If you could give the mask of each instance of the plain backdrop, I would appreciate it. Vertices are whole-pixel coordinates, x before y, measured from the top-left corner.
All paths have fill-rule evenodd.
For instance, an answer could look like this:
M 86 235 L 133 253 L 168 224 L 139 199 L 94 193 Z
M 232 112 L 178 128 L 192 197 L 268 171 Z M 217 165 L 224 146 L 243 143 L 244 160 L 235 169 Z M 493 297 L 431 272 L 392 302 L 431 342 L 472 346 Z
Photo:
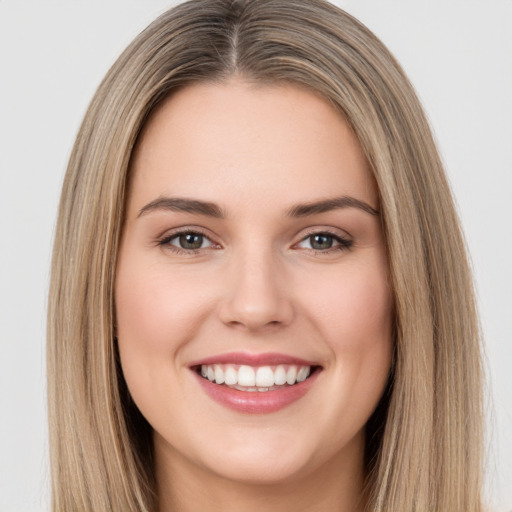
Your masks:
M 0 512 L 49 511 L 44 349 L 46 299 L 51 248 L 56 210 L 63 174 L 77 128 L 98 83 L 120 52 L 151 20 L 174 3 L 168 0 L 0 0 Z M 488 375 L 487 497 L 493 511 L 509 512 L 512 508 L 512 215 L 510 207 L 512 186 L 512 0 L 340 0 L 336 2 L 372 29 L 399 59 L 414 84 L 429 116 L 453 187 L 473 261 L 486 346 Z

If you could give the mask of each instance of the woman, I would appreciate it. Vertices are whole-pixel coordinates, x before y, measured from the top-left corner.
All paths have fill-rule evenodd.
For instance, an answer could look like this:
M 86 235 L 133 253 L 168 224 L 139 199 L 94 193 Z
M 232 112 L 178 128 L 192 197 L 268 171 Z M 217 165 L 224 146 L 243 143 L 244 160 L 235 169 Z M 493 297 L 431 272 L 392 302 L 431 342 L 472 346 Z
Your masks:
M 72 154 L 63 189 L 55 245 L 50 296 L 48 361 L 54 510 L 252 510 L 263 506 L 271 510 L 480 510 L 481 462 L 481 405 L 479 339 L 471 282 L 458 221 L 436 148 L 415 94 L 396 61 L 369 31 L 345 13 L 323 1 L 190 1 L 170 10 L 151 25 L 127 48 L 103 81 L 87 113 Z

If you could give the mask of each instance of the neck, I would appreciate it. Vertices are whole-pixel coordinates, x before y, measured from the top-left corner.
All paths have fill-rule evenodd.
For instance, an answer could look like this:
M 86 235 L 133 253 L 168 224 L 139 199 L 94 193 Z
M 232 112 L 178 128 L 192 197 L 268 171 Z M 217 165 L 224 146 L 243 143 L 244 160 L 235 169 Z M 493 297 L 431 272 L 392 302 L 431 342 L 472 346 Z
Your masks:
M 308 510 L 308 512 L 362 512 L 364 508 L 363 492 L 364 480 L 363 462 L 364 438 L 355 440 L 355 445 L 348 449 L 356 451 L 358 455 L 344 453 L 328 461 L 320 467 L 289 478 L 282 482 L 264 483 L 244 482 L 227 479 L 193 463 L 167 445 L 164 449 L 159 448 L 157 439 L 155 444 L 157 482 L 159 499 L 159 512 L 216 512 L 220 509 L 224 512 L 259 512 L 263 509 L 267 512 L 281 512 L 285 510 Z

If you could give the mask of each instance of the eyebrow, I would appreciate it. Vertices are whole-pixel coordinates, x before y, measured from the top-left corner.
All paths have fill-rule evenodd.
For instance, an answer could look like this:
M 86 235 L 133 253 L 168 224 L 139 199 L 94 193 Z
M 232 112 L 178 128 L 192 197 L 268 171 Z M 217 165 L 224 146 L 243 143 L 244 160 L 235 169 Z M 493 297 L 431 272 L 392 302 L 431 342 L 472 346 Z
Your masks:
M 350 208 L 357 208 L 374 216 L 379 215 L 379 211 L 375 209 L 367 203 L 363 201 L 350 196 L 342 196 L 313 202 L 295 205 L 287 211 L 287 215 L 291 217 L 302 217 L 319 214 L 337 209 Z
M 225 216 L 221 208 L 214 203 L 184 198 L 177 198 L 161 197 L 152 201 L 143 207 L 139 212 L 138 217 L 139 217 L 153 211 L 160 210 L 183 212 L 208 216 L 218 218 L 224 218 Z
M 205 201 L 185 198 L 179 198 L 161 197 L 152 201 L 139 210 L 138 218 L 153 211 L 164 210 L 182 212 L 207 216 L 217 218 L 226 218 L 224 210 L 214 203 Z M 357 208 L 374 216 L 379 215 L 379 211 L 370 206 L 368 203 L 350 196 L 342 196 L 313 202 L 297 204 L 287 210 L 286 215 L 290 217 L 304 217 L 323 213 L 337 209 L 350 208 Z

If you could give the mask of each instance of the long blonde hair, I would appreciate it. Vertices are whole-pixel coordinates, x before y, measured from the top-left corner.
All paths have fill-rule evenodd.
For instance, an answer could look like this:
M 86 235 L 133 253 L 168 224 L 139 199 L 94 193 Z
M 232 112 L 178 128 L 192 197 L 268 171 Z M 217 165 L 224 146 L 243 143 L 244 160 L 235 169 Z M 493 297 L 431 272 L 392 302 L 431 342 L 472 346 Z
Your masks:
M 480 511 L 482 424 L 480 341 L 471 280 L 463 239 L 447 181 L 428 125 L 416 95 L 399 65 L 380 41 L 354 18 L 323 0 L 193 0 L 173 8 L 156 20 L 132 42 L 108 73 L 90 104 L 72 152 L 62 192 L 54 248 L 49 306 L 47 351 L 53 511 L 154 511 L 157 501 L 153 471 L 151 430 L 130 399 L 119 365 L 115 336 L 114 278 L 123 219 L 131 154 L 144 122 L 162 99 L 172 91 L 195 81 L 221 81 L 235 74 L 263 83 L 288 82 L 313 90 L 327 98 L 352 126 L 372 167 L 378 187 L 395 301 L 395 354 L 388 388 L 367 426 L 366 475 L 369 512 Z

